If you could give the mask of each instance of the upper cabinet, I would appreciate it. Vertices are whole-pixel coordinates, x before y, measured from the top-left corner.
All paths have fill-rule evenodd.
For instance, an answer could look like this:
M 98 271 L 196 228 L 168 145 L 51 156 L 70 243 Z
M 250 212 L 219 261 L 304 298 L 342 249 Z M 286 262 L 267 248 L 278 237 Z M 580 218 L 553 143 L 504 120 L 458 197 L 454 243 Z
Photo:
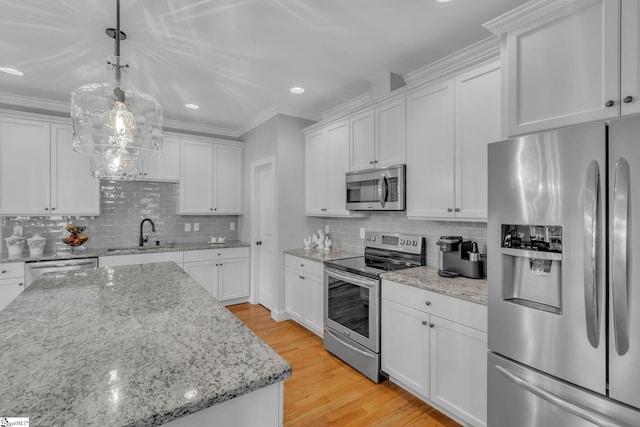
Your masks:
M 502 44 L 504 106 L 503 111 L 503 132 L 509 136 L 518 135 L 594 121 L 604 120 L 640 112 L 640 103 L 638 99 L 640 49 L 638 0 L 545 0 L 526 3 L 525 5 L 485 25 L 488 29 L 501 36 Z
M 407 95 L 407 217 L 417 219 L 457 219 L 487 221 L 487 144 L 500 139 L 500 63 L 493 62 L 473 69 L 451 79 L 419 89 Z
M 406 145 L 405 102 L 404 98 L 397 98 L 379 105 L 372 109 L 361 112 L 351 117 L 349 121 L 350 131 L 350 161 L 349 170 L 353 171 L 394 165 L 406 163 Z
M 159 158 L 153 158 L 145 160 L 140 160 L 138 165 L 139 171 L 139 180 L 148 181 L 155 181 L 178 182 L 180 178 L 180 137 L 164 135 L 163 140 L 163 155 Z
M 198 214 L 237 215 L 242 214 L 242 201 L 243 147 L 239 145 L 206 140 L 182 138 L 181 142 L 180 195 L 180 209 L 179 214 Z
M 349 164 L 349 120 L 330 124 L 306 134 L 305 145 L 305 213 L 310 216 L 351 216 L 351 212 L 346 209 L 346 194 L 345 177 Z
M 99 215 L 100 206 L 99 199 L 100 194 L 99 181 L 90 175 L 90 157 L 76 153 L 72 148 L 72 129 L 70 125 L 15 117 L 8 115 L 0 117 L 0 214 L 7 215 Z

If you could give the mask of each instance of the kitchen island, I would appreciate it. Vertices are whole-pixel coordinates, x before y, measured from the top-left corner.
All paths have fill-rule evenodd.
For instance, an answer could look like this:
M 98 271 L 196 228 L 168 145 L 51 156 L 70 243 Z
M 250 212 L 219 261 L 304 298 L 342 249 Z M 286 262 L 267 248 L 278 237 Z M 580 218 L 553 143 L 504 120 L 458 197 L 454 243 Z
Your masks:
M 0 385 L 0 417 L 29 417 L 31 426 L 155 426 L 167 423 L 171 426 L 208 425 L 282 425 L 283 380 L 291 376 L 291 366 L 174 263 L 168 262 L 117 267 L 111 267 L 42 276 L 0 313 Z

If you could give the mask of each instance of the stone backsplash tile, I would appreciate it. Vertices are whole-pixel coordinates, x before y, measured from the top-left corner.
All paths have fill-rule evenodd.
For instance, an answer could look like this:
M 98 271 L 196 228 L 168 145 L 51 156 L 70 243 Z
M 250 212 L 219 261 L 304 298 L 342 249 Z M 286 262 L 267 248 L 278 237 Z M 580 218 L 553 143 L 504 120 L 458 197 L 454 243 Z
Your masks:
M 101 216 L 90 217 L 4 217 L 2 221 L 2 237 L 11 236 L 14 225 L 22 225 L 25 238 L 37 233 L 47 238 L 46 251 L 54 250 L 56 244 L 68 234 L 65 229 L 65 224 L 70 221 L 75 225 L 83 225 L 87 227 L 85 233 L 89 238 L 86 247 L 116 247 L 137 245 L 141 219 L 151 218 L 155 224 L 156 233 L 151 233 L 150 224 L 144 224 L 144 234 L 149 236 L 149 242 L 157 239 L 161 242 L 193 243 L 207 241 L 210 236 L 223 236 L 230 240 L 237 240 L 238 216 L 177 215 L 179 200 L 179 184 L 175 183 L 149 182 L 101 181 Z M 198 222 L 200 231 L 184 232 L 185 223 L 190 223 L 193 231 L 193 224 Z M 236 230 L 230 231 L 230 222 L 236 223 Z M 7 252 L 5 240 L 2 240 L 2 252 Z

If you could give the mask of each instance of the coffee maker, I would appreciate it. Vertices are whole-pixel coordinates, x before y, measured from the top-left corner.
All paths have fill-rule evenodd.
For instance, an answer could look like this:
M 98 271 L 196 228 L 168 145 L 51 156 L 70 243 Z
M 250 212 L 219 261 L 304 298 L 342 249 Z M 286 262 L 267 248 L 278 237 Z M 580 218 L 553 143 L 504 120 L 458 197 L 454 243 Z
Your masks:
M 460 236 L 441 236 L 437 244 L 439 246 L 438 261 L 439 275 L 443 277 L 455 277 L 462 276 L 474 279 L 480 279 L 484 277 L 483 270 L 483 261 L 480 260 L 480 256 L 476 242 L 466 241 Z

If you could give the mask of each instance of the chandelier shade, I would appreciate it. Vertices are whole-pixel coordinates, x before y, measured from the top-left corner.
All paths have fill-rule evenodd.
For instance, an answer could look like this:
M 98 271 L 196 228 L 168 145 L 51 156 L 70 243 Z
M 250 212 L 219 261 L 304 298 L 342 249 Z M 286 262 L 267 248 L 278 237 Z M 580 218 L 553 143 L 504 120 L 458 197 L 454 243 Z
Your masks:
M 162 107 L 153 97 L 133 87 L 122 79 L 125 66 L 121 65 L 119 49 L 121 34 L 119 27 L 119 0 L 117 0 L 118 29 L 107 29 L 107 33 L 116 39 L 116 54 L 107 61 L 109 74 L 115 77 L 104 83 L 91 83 L 83 85 L 71 93 L 71 115 L 73 126 L 73 151 L 91 156 L 91 173 L 94 178 L 113 180 L 133 180 L 137 178 L 139 161 L 162 156 L 163 141 L 162 132 Z

